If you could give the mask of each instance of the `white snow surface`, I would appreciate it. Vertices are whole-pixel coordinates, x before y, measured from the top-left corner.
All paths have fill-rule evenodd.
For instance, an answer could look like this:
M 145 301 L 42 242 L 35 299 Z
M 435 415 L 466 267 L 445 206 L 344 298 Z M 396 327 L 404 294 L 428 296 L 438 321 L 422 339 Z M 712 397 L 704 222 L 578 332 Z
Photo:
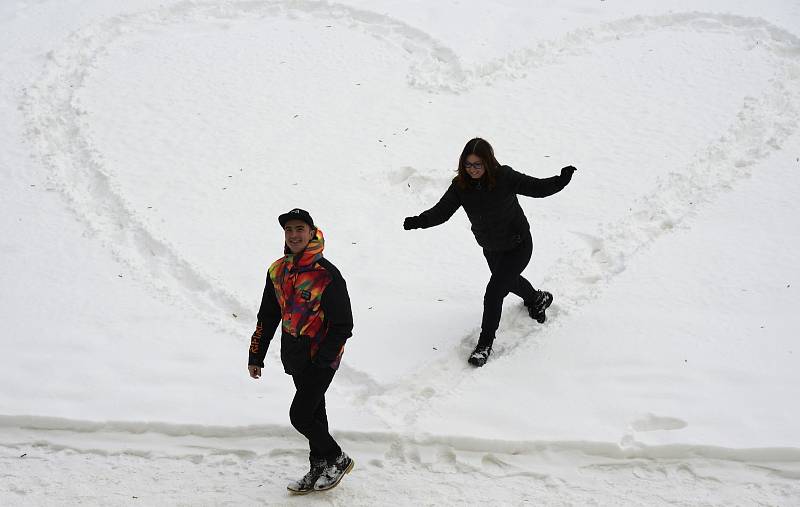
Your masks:
M 335 3 L 300 0 L 23 0 L 0 2 L 0 505 L 676 505 L 800 505 L 800 267 L 800 4 L 784 0 L 742 1 L 347 0 Z M 282 254 L 283 238 L 276 216 L 294 207 L 308 208 L 327 237 L 325 254 L 348 280 L 356 327 L 326 400 L 332 430 L 357 467 L 331 492 L 293 498 L 284 487 L 307 469 L 307 443 L 288 425 L 292 380 L 282 372 L 275 340 L 259 382 L 247 377 L 246 357 L 268 265 Z M 405 232 L 401 221 L 432 206 L 446 189 L 465 141 L 476 135 L 491 140 L 500 161 L 535 177 L 549 177 L 571 163 L 579 168 L 567 189 L 547 199 L 520 198 L 531 224 L 536 248 L 524 276 L 556 296 L 546 324 L 536 324 L 512 294 L 507 298 L 493 356 L 478 370 L 465 363 L 479 330 L 483 291 L 490 275 L 462 210 L 440 228 Z

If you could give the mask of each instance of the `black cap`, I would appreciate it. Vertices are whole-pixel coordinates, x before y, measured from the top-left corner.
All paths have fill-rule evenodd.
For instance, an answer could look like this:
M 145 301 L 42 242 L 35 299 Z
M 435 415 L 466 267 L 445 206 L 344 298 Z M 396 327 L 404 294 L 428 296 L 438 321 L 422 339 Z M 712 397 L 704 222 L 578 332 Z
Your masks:
M 315 227 L 313 220 L 309 213 L 302 209 L 296 208 L 286 213 L 282 214 L 277 218 L 281 227 L 285 227 L 286 223 L 291 220 L 299 220 L 304 222 L 312 228 L 316 228 Z

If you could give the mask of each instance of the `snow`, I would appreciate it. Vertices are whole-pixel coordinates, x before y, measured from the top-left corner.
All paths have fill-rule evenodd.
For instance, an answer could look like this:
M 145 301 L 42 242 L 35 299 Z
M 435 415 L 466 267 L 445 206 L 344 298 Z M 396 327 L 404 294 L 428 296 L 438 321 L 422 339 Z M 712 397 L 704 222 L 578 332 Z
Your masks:
M 389 504 L 614 505 L 800 505 L 800 371 L 797 367 L 800 133 L 800 6 L 789 2 L 699 1 L 369 1 L 39 1 L 0 4 L 0 322 L 0 505 L 45 505 Z M 246 353 L 268 265 L 283 251 L 277 215 L 298 205 L 310 211 L 326 235 L 326 255 L 345 274 L 357 324 L 327 398 L 332 430 L 357 465 L 336 490 L 299 498 L 288 496 L 284 485 L 305 473 L 307 446 L 287 422 L 292 382 L 282 371 L 274 343 L 261 381 L 247 378 Z M 481 370 L 465 364 L 477 336 L 487 269 L 463 211 L 433 230 L 403 232 L 401 219 L 433 206 L 446 187 L 463 144 L 476 134 L 492 141 L 499 160 L 533 176 L 548 177 L 570 163 L 579 168 L 566 190 L 546 199 L 520 199 L 533 228 L 534 256 L 524 275 L 556 296 L 546 325 L 535 324 L 512 295 L 507 298 L 493 356 Z

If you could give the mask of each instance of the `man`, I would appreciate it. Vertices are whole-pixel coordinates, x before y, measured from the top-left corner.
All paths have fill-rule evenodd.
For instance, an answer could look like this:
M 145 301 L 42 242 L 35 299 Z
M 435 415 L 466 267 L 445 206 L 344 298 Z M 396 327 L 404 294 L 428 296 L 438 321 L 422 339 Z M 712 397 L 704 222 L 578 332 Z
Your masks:
M 259 312 L 257 325 L 250 344 L 248 368 L 251 378 L 260 378 L 267 350 L 278 324 L 282 324 L 280 356 L 285 372 L 292 375 L 296 391 L 290 410 L 290 420 L 295 429 L 308 438 L 310 450 L 310 470 L 305 476 L 287 486 L 290 491 L 301 494 L 335 487 L 353 467 L 354 461 L 344 453 L 329 432 L 325 404 L 325 393 L 340 363 L 346 341 L 352 334 L 353 320 L 346 284 L 337 268 L 322 256 L 324 245 L 323 232 L 317 228 L 308 212 L 301 209 L 294 209 L 277 217 L 285 235 L 285 255 L 270 266 Z

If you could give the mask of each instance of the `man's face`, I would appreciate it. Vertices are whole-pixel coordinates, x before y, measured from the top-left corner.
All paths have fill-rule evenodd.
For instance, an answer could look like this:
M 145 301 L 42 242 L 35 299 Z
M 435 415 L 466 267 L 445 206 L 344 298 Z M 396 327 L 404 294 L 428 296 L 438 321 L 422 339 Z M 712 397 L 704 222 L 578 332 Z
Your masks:
M 284 227 L 286 244 L 292 253 L 296 254 L 304 250 L 314 235 L 314 232 L 308 224 L 300 220 L 288 220 Z

